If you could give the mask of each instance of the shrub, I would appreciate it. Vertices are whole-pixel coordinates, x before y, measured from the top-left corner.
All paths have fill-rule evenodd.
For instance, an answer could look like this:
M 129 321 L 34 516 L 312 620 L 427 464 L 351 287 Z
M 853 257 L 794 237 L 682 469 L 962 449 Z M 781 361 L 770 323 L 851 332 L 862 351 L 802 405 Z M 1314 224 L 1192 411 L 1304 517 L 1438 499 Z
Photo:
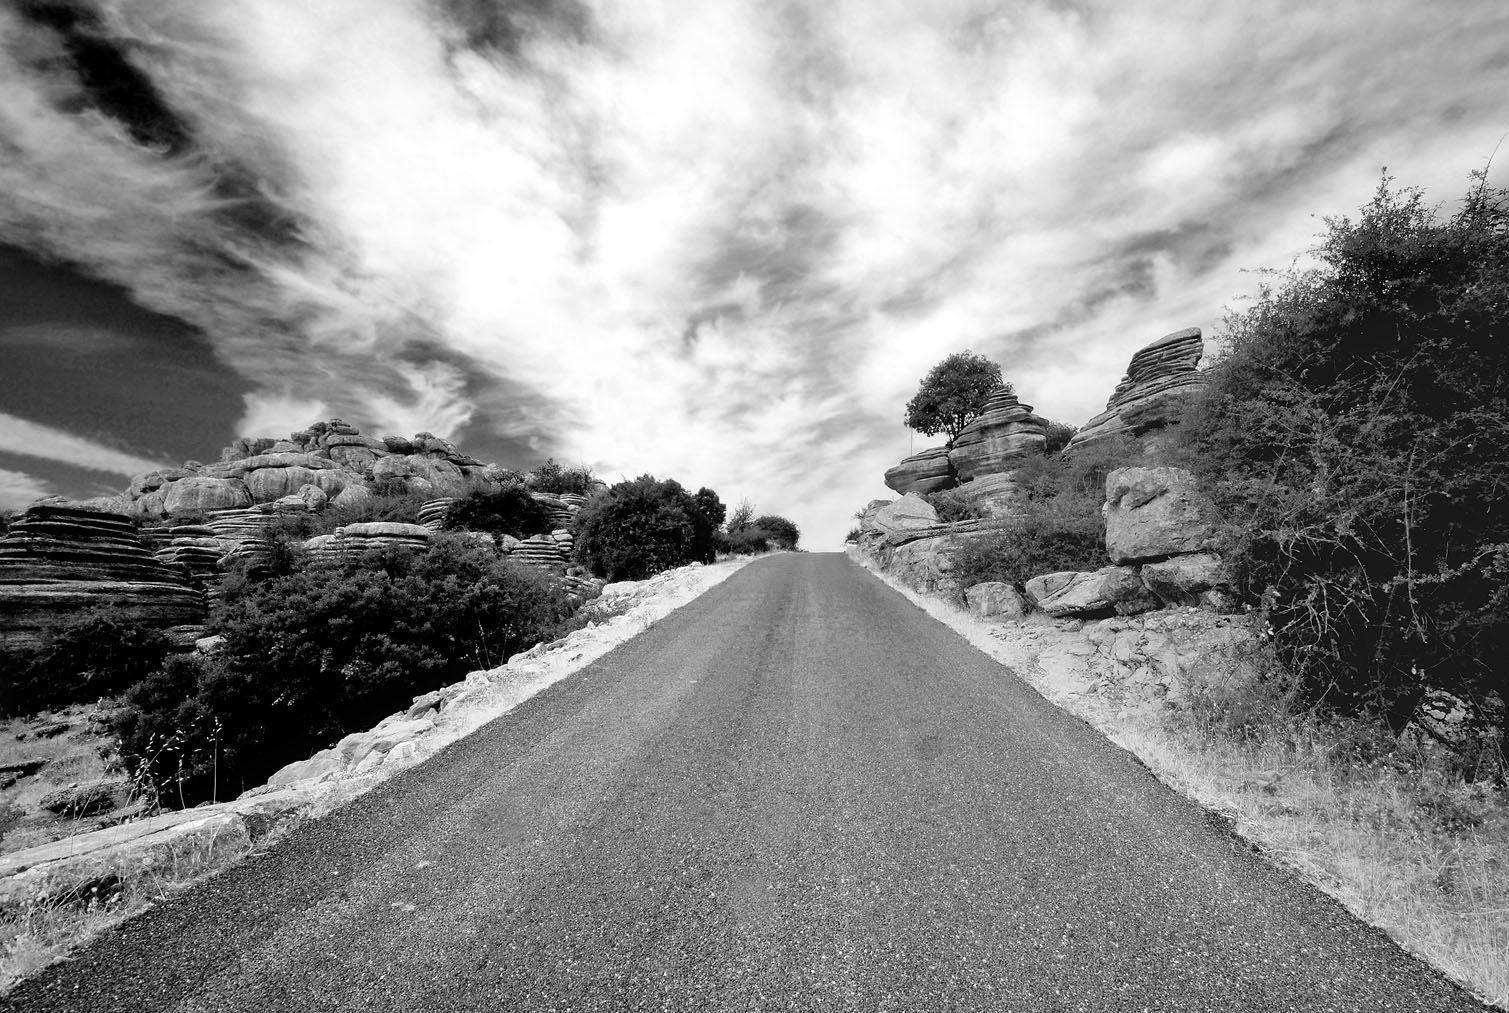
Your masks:
M 564 468 L 551 458 L 535 469 L 529 480 L 530 487 L 541 492 L 557 494 L 573 494 L 586 495 L 592 488 L 596 478 L 587 467 Z
M 788 519 L 778 515 L 762 515 L 753 521 L 753 527 L 766 535 L 770 543 L 779 549 L 794 550 L 797 546 L 800 536 L 799 526 Z
M 926 494 L 923 497 L 936 511 L 941 522 L 947 523 L 984 518 L 986 515 L 965 487 Z
M 731 531 L 716 533 L 715 544 L 719 552 L 736 555 L 750 555 L 770 551 L 770 539 L 768 533 L 749 524 Z
M 855 527 L 850 529 L 850 530 L 845 537 L 845 542 L 857 542 L 860 538 L 862 534 L 862 530 L 858 527 Z
M 1012 584 L 1020 590 L 1031 577 L 1053 572 L 1094 570 L 1106 565 L 1104 529 L 1098 518 L 1058 514 L 1040 509 L 1031 511 L 1025 516 L 962 539 L 952 551 L 953 574 L 964 588 L 985 581 L 1000 581 Z
M 116 608 L 96 607 L 64 620 L 48 633 L 39 649 L 32 651 L 12 651 L 0 656 L 0 665 L 8 676 L 0 682 L 0 709 L 6 716 L 33 712 L 118 694 L 159 667 L 173 647 L 162 631 L 126 618 Z
M 511 485 L 497 491 L 476 491 L 460 499 L 448 513 L 446 527 L 452 530 L 467 530 L 509 535 L 521 538 L 550 531 L 552 527 L 550 511 L 532 497 L 527 489 L 521 485 Z
M 1049 421 L 1046 428 L 1045 441 L 1042 450 L 1043 455 L 1055 455 L 1061 453 L 1078 431 L 1077 427 L 1065 423 L 1054 421 Z
M 1266 603 L 1277 646 L 1311 698 L 1348 711 L 1372 711 L 1399 729 L 1430 686 L 1445 689 L 1471 701 L 1504 688 L 1504 659 L 1509 651 L 1509 514 L 1502 506 L 1509 479 L 1509 341 L 1509 199 L 1479 176 L 1457 212 L 1444 220 L 1414 189 L 1395 190 L 1386 177 L 1357 220 L 1328 219 L 1316 270 L 1279 274 L 1249 310 L 1228 317 L 1224 352 L 1211 371 L 1209 390 L 1181 434 L 1208 489 L 1235 520 L 1226 551 L 1248 595 Z
M 577 514 L 575 544 L 576 558 L 596 575 L 612 580 L 642 579 L 660 571 L 695 561 L 712 562 L 715 553 L 714 530 L 698 501 L 673 479 L 660 481 L 649 475 L 618 483 L 591 501 Z
M 374 552 L 361 559 L 317 561 L 296 573 L 244 587 L 213 616 L 211 630 L 226 638 L 217 654 L 172 663 L 132 689 L 116 727 L 128 760 L 170 800 L 181 788 L 189 805 L 214 793 L 217 766 L 220 792 L 233 794 L 265 781 L 271 773 L 352 731 L 366 729 L 419 694 L 455 681 L 472 669 L 500 664 L 513 652 L 559 635 L 573 609 L 564 592 L 535 570 L 509 563 L 459 536 L 439 536 L 428 553 Z
M 1037 455 L 1024 456 L 1016 464 L 1015 479 L 1022 501 L 1023 515 L 961 541 L 953 552 L 954 574 L 965 586 L 992 579 L 1011 583 L 1019 589 L 1032 577 L 1059 571 L 1091 571 L 1107 565 L 1102 512 L 1106 475 L 1137 457 L 1136 444 L 1125 438 L 1107 438 L 1084 447 L 1066 458 Z

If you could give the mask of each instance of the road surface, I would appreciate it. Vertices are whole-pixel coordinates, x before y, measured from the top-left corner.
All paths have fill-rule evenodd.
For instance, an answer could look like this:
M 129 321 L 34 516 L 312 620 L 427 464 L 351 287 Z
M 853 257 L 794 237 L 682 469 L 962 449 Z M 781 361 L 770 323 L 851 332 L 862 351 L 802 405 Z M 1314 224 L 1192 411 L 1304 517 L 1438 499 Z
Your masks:
M 1265 864 L 1223 826 L 842 555 L 780 555 L 756 562 L 631 642 L 334 815 L 301 828 L 279 846 L 139 917 L 0 1000 L 0 1009 L 83 1011 L 944 1010 L 1482 1010 L 1470 997 L 1314 890 Z

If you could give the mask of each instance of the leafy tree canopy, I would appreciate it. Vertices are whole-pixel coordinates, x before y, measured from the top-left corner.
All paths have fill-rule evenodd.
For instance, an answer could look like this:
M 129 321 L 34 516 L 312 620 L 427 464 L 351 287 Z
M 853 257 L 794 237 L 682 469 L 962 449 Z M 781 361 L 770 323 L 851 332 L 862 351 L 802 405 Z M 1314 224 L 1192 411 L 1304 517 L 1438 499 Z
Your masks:
M 922 381 L 917 394 L 906 404 L 905 425 L 929 437 L 941 432 L 947 433 L 950 445 L 967 424 L 982 413 L 984 406 L 992 391 L 1003 384 L 1000 366 L 983 356 L 964 351 L 950 355 L 931 369 Z

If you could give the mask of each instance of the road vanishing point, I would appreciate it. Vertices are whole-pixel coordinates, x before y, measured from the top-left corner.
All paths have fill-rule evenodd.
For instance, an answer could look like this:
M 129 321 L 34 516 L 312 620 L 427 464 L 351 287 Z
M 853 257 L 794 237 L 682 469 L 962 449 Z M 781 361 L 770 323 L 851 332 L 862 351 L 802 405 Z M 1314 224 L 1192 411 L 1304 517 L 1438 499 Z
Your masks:
M 0 1009 L 36 1011 L 769 1011 L 1462 1011 L 1486 1007 L 1320 893 L 1264 861 L 1217 819 L 1158 782 L 1144 767 L 841 554 L 785 554 L 758 560 L 628 643 L 331 816 L 304 825 L 271 849 L 135 918 L 0 998 Z

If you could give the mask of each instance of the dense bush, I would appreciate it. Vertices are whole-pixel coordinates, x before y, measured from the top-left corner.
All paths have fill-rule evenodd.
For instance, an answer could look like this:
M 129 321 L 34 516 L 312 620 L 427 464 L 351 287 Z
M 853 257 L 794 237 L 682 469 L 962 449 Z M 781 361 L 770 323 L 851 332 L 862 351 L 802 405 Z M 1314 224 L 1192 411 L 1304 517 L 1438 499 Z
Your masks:
M 753 527 L 767 536 L 771 545 L 779 549 L 793 550 L 797 547 L 800 536 L 799 527 L 787 518 L 777 515 L 762 515 L 754 520 Z
M 419 694 L 460 679 L 469 670 L 501 664 L 511 653 L 559 635 L 573 610 L 564 593 L 537 571 L 510 563 L 458 536 L 439 536 L 428 553 L 377 552 L 360 559 L 317 561 L 287 576 L 239 586 L 212 618 L 211 630 L 226 638 L 216 654 L 175 660 L 130 690 L 116 728 L 124 753 L 141 772 L 175 801 L 180 789 L 189 805 L 217 790 L 222 798 L 261 783 L 280 766 L 307 756 L 351 731 L 366 729 Z
M 1395 190 L 1386 178 L 1358 219 L 1328 219 L 1315 270 L 1280 274 L 1249 310 L 1228 318 L 1224 353 L 1212 370 L 1208 395 L 1181 428 L 1186 455 L 1232 519 L 1228 555 L 1246 592 L 1265 603 L 1277 646 L 1309 696 L 1347 710 L 1373 711 L 1399 728 L 1429 687 L 1445 688 L 1471 701 L 1504 689 L 1509 642 L 1509 257 L 1509 200 L 1479 178 L 1454 215 L 1443 219 L 1415 190 Z
M 508 535 L 521 538 L 550 531 L 552 527 L 550 511 L 531 496 L 529 490 L 521 485 L 512 485 L 496 491 L 486 490 L 474 492 L 460 499 L 450 510 L 446 519 L 446 528 L 454 530 L 466 530 Z
M 984 518 L 986 515 L 967 488 L 962 487 L 925 494 L 922 496 L 935 510 L 941 522 L 950 523 Z
M 1095 570 L 1107 564 L 1104 541 L 1104 528 L 1099 522 L 1080 517 L 1057 515 L 1048 510 L 1035 510 L 1022 518 L 1004 522 L 983 532 L 960 539 L 952 553 L 953 575 L 964 588 L 984 581 L 1000 581 L 1012 584 L 1019 590 L 1032 577 L 1054 572 Z
M 49 632 L 38 650 L 0 652 L 0 670 L 6 674 L 0 681 L 0 712 L 10 716 L 92 700 L 121 692 L 158 668 L 173 647 L 163 632 L 128 619 L 117 610 L 107 606 L 88 610 L 65 620 Z
M 706 488 L 693 497 L 675 480 L 660 481 L 649 475 L 616 484 L 592 500 L 576 515 L 575 550 L 577 559 L 596 575 L 612 580 L 642 579 L 661 571 L 692 562 L 710 562 L 714 559 L 716 526 L 706 512 L 718 498 Z
M 551 458 L 535 469 L 529 479 L 529 486 L 537 491 L 555 494 L 574 494 L 585 495 L 591 491 L 596 476 L 586 467 L 565 468 Z

